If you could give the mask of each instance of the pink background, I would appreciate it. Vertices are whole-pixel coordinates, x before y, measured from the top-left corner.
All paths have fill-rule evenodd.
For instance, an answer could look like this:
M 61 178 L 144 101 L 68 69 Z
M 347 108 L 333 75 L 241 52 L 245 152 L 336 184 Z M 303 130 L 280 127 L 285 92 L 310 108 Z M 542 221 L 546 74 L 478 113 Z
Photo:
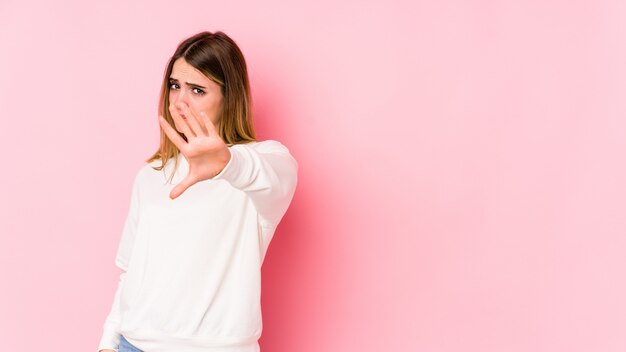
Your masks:
M 626 3 L 622 1 L 318 1 L 300 5 L 290 1 L 253 2 L 161 1 L 108 2 L 3 0 L 0 6 L 0 116 L 4 127 L 0 143 L 3 150 L 0 267 L 3 284 L 0 293 L 0 337 L 4 351 L 95 351 L 120 273 L 113 262 L 128 204 L 132 176 L 157 146 L 156 106 L 164 65 L 180 40 L 197 32 L 223 30 L 237 41 L 248 61 L 260 139 L 277 139 L 287 145 L 300 164 L 299 184 L 293 203 L 273 239 L 263 269 L 264 332 L 260 342 L 263 352 L 425 351 L 626 351 L 626 211 Z

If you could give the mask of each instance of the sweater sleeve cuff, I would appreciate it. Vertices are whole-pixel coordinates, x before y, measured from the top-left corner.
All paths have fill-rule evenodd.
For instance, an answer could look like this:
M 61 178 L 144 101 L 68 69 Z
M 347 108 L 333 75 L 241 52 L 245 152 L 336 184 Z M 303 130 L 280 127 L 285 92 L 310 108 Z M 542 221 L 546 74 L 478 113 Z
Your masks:
M 118 351 L 118 348 L 120 340 L 120 334 L 113 330 L 105 330 L 103 334 L 99 343 L 98 349 L 97 351 L 99 352 L 100 350 L 107 349 Z
M 231 157 L 228 162 L 222 170 L 216 175 L 211 180 L 216 180 L 223 179 L 228 181 L 234 184 L 237 178 L 237 172 L 239 167 L 240 161 L 240 156 L 238 155 L 239 151 L 237 150 L 236 145 L 232 145 L 234 146 L 229 147 Z

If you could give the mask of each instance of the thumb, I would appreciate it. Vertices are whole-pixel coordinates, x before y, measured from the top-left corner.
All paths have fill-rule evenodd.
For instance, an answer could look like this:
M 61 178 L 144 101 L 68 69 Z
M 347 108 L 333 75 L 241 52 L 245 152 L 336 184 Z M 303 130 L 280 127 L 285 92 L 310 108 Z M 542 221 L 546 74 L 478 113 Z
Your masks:
M 192 185 L 196 183 L 197 182 L 190 177 L 187 177 L 184 179 L 178 184 L 173 188 L 170 194 L 170 198 L 173 199 L 177 198 L 179 196 Z

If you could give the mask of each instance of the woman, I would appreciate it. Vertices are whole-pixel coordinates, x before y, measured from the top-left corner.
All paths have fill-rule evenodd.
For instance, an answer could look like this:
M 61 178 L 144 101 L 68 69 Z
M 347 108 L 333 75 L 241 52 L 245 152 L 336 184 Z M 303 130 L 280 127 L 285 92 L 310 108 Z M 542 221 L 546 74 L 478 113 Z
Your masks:
M 297 181 L 297 163 L 285 146 L 276 140 L 256 141 L 252 117 L 250 88 L 245 60 L 237 44 L 222 31 L 199 33 L 181 42 L 166 67 L 159 104 L 160 147 L 134 177 L 129 209 L 114 263 L 122 270 L 110 312 L 105 321 L 98 351 L 254 352 L 260 350 L 258 342 L 262 329 L 260 298 L 261 290 L 261 268 L 270 240 L 293 198 Z

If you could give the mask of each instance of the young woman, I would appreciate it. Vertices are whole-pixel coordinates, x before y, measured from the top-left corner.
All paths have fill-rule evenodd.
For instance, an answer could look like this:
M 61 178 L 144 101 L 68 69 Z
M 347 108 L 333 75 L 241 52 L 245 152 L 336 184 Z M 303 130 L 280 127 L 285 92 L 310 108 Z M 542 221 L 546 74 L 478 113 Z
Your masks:
M 261 267 L 269 244 L 277 227 L 292 200 L 296 188 L 298 164 L 284 145 L 274 140 L 256 141 L 253 124 L 248 73 L 244 57 L 235 42 L 221 31 L 199 33 L 181 42 L 166 67 L 159 104 L 160 146 L 136 174 L 133 183 L 129 209 L 114 262 L 122 270 L 110 312 L 105 321 L 98 351 L 197 352 L 258 352 L 262 325 L 260 298 L 261 292 Z

